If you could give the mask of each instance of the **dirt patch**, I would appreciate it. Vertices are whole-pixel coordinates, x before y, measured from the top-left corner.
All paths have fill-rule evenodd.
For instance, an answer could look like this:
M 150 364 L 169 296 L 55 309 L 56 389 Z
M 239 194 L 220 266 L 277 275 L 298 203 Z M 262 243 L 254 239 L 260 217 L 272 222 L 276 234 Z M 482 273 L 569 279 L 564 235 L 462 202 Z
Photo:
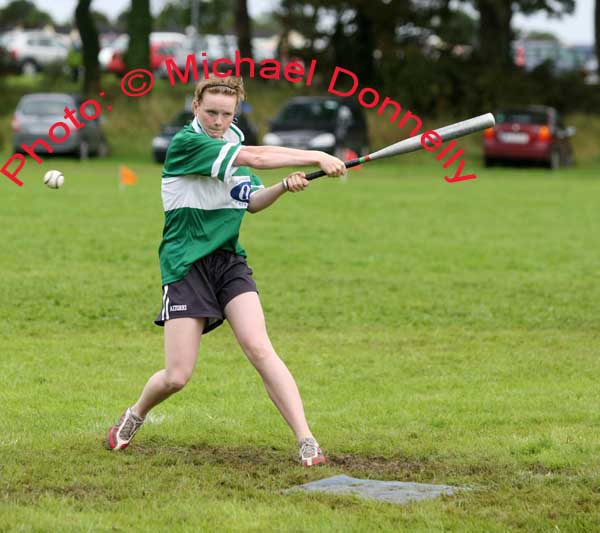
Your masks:
M 345 454 L 333 455 L 329 457 L 330 465 L 355 474 L 367 475 L 372 474 L 380 479 L 386 478 L 398 480 L 402 480 L 412 478 L 417 474 L 422 474 L 430 469 L 431 465 L 401 457 L 368 456 Z
M 255 479 L 259 485 L 268 478 L 273 482 L 284 485 L 291 482 L 300 483 L 321 478 L 325 475 L 340 473 L 358 477 L 386 480 L 432 482 L 448 472 L 448 468 L 432 462 L 416 461 L 401 456 L 385 457 L 380 455 L 328 454 L 328 466 L 315 468 L 301 468 L 295 452 L 289 448 L 281 449 L 266 447 L 239 446 L 235 447 L 216 447 L 201 443 L 185 446 L 175 446 L 156 441 L 137 444 L 125 453 L 140 454 L 150 459 L 155 465 L 170 464 L 181 462 L 196 465 L 216 465 L 242 472 L 248 477 Z

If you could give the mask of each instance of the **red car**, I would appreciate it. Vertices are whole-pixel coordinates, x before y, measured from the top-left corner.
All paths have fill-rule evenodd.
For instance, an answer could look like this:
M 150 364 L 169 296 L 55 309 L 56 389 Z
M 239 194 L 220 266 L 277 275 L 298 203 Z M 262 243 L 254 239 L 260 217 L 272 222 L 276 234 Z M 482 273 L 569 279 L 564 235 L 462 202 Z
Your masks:
M 174 58 L 177 45 L 168 43 L 157 43 L 150 43 L 150 67 L 152 71 L 156 71 L 167 58 Z M 115 51 L 112 58 L 106 67 L 108 71 L 120 76 L 125 73 L 127 69 L 124 59 L 124 51 Z
M 527 107 L 501 110 L 495 113 L 496 125 L 484 131 L 484 151 L 485 165 L 490 166 L 501 161 L 525 161 L 544 164 L 552 169 L 573 164 L 573 151 L 570 139 L 575 133 L 575 127 L 565 127 L 558 113 L 554 108 L 542 106 L 530 106 Z

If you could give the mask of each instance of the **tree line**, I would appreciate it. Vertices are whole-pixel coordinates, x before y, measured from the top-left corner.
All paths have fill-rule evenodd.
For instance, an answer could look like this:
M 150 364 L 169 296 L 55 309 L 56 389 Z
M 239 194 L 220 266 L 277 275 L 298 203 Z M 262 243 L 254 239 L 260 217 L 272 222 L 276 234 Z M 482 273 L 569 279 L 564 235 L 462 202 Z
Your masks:
M 584 84 L 579 73 L 557 75 L 548 64 L 527 73 L 515 66 L 511 44 L 517 36 L 511 22 L 517 13 L 528 15 L 543 12 L 559 17 L 574 12 L 575 0 L 429 0 L 282 0 L 266 25 L 280 34 L 279 52 L 309 60 L 317 58 L 322 69 L 344 66 L 354 71 L 363 84 L 384 88 L 420 109 L 429 109 L 433 115 L 457 108 L 466 111 L 493 106 L 503 101 L 534 100 L 567 110 L 571 107 L 598 111 L 598 96 Z M 148 35 L 153 30 L 184 30 L 193 19 L 192 6 L 201 7 L 197 31 L 214 33 L 233 32 L 238 36 L 238 47 L 243 56 L 252 56 L 251 38 L 257 26 L 266 22 L 250 20 L 247 0 L 173 1 L 167 3 L 156 17 L 151 17 L 149 0 L 131 0 L 130 8 L 114 22 L 130 33 L 130 45 L 126 60 L 129 69 L 149 66 Z M 91 10 L 91 0 L 78 0 L 75 12 L 75 21 L 82 39 L 85 73 L 83 83 L 85 92 L 95 92 L 99 85 L 100 73 L 98 63 L 98 28 L 108 23 Z M 32 13 L 33 4 L 25 0 L 15 0 L 0 12 L 0 21 L 20 15 L 38 24 L 45 19 Z M 595 10 L 596 54 L 600 58 L 600 0 L 596 0 Z M 302 35 L 301 45 L 289 36 Z

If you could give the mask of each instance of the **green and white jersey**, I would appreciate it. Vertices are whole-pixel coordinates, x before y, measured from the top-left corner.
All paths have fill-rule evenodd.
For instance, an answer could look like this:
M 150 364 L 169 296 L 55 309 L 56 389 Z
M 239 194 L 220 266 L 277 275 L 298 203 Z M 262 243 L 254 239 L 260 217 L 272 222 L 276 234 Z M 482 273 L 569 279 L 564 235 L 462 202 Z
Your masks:
M 235 167 L 233 163 L 242 146 L 244 135 L 233 123 L 225 134 L 223 140 L 210 137 L 202 128 L 198 120 L 194 121 L 175 135 L 168 149 L 162 176 L 162 196 L 165 218 L 162 241 L 159 250 L 162 285 L 183 279 L 194 262 L 218 249 L 224 249 L 240 255 L 247 255 L 238 241 L 241 222 L 247 208 L 250 195 L 264 187 L 259 179 L 245 166 Z

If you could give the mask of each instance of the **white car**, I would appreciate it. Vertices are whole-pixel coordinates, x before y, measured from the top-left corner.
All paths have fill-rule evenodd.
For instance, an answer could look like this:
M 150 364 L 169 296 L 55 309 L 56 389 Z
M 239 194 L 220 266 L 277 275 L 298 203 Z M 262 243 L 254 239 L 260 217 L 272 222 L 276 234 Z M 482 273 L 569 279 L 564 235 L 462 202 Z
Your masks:
M 28 75 L 34 74 L 53 63 L 62 63 L 66 60 L 68 53 L 68 48 L 60 37 L 52 33 L 36 30 L 31 31 L 15 31 L 2 35 L 2 46 L 6 48 L 12 60 L 22 73 Z

